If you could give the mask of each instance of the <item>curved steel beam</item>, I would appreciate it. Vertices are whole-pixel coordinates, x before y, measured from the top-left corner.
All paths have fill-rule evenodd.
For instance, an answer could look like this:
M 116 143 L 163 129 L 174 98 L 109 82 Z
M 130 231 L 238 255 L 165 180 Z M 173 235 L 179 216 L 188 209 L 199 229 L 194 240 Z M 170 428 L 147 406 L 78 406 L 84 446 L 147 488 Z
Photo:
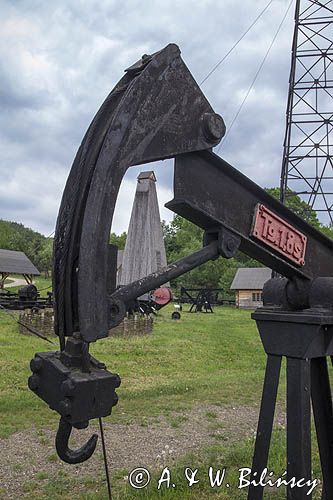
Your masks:
M 62 417 L 61 417 L 55 441 L 56 450 L 59 457 L 61 459 L 65 462 L 70 464 L 74 464 L 81 463 L 87 460 L 91 457 L 95 450 L 98 438 L 97 434 L 93 434 L 85 444 L 77 450 L 73 450 L 69 448 L 69 440 L 71 433 L 72 429 L 72 425 L 68 422 Z
M 88 342 L 107 336 L 109 327 L 109 315 L 107 295 L 107 247 L 115 205 L 121 181 L 128 167 L 149 162 L 173 157 L 188 152 L 210 149 L 218 143 L 225 133 L 224 121 L 213 110 L 180 57 L 180 50 L 176 45 L 171 44 L 151 56 L 145 56 L 129 69 L 104 102 L 89 128 L 76 155 L 65 189 L 59 213 L 55 235 L 53 284 L 55 297 L 56 331 L 62 339 L 79 330 L 82 338 Z

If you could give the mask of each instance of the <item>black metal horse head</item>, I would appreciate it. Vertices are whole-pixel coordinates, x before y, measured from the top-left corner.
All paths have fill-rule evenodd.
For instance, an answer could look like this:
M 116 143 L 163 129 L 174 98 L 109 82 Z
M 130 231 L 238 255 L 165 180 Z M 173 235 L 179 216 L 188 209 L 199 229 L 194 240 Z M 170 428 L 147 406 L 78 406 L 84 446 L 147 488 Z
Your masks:
M 70 450 L 68 444 L 72 426 L 79 428 L 86 427 L 90 419 L 109 415 L 117 400 L 115 390 L 120 384 L 119 376 L 107 371 L 104 365 L 89 355 L 89 343 L 107 336 L 110 328 L 121 321 L 126 311 L 125 301 L 111 296 L 115 286 L 110 277 L 116 275 L 110 268 L 110 254 L 109 237 L 115 205 L 121 181 L 128 167 L 195 151 L 210 149 L 219 142 L 226 130 L 222 118 L 214 112 L 182 60 L 178 46 L 171 44 L 151 56 L 146 56 L 126 70 L 125 74 L 106 99 L 93 120 L 76 155 L 64 192 L 58 217 L 54 245 L 53 287 L 56 324 L 54 328 L 60 340 L 60 352 L 38 353 L 30 364 L 33 374 L 29 380 L 29 387 L 61 415 L 56 447 L 59 457 L 69 463 L 77 463 L 88 459 L 95 449 L 97 437 L 93 436 L 80 450 Z M 139 291 L 134 287 L 134 296 Z

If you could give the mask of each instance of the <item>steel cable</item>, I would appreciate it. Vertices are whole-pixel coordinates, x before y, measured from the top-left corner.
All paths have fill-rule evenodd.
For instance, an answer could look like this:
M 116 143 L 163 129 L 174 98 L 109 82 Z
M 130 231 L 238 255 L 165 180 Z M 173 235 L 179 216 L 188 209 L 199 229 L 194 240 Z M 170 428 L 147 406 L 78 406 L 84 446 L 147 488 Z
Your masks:
M 270 0 L 263 10 L 261 11 L 257 17 L 247 29 L 235 43 L 223 57 L 209 72 L 204 79 L 200 82 L 200 86 L 208 80 L 208 79 L 215 71 L 227 58 L 228 57 L 247 34 L 254 26 L 264 13 L 267 10 L 274 0 Z
M 293 1 L 294 0 L 290 0 L 286 10 L 282 19 L 278 27 L 261 63 L 252 81 L 250 86 L 247 91 L 245 96 L 238 109 L 232 120 L 227 132 L 219 146 L 216 152 L 218 153 L 222 145 L 225 141 L 228 136 L 242 109 L 250 93 L 253 88 L 262 69 L 275 42 L 278 35 L 283 25 Z
M 108 493 L 109 500 L 112 500 L 112 495 L 110 477 L 107 459 L 106 448 L 105 442 L 104 435 L 103 423 L 102 418 L 99 418 L 99 422 L 101 438 L 102 443 L 103 455 L 105 471 L 107 483 Z

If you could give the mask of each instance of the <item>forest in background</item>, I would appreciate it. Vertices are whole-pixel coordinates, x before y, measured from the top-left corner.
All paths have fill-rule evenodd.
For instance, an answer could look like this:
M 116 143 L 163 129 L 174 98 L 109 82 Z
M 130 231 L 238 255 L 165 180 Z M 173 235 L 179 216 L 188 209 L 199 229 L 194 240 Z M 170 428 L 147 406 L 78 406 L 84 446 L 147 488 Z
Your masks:
M 0 249 L 19 251 L 24 252 L 31 261 L 37 268 L 41 272 L 45 273 L 48 276 L 52 268 L 52 260 L 53 238 L 48 238 L 38 232 L 26 227 L 22 224 L 14 222 L 2 220 L 0 218 Z
M 230 259 L 225 259 L 221 258 L 207 263 L 179 278 L 170 284 L 174 287 L 178 293 L 181 286 L 190 287 L 224 288 L 226 297 L 233 294 L 230 291 L 230 287 L 236 272 L 239 267 L 262 267 L 262 264 L 240 252 L 236 256 Z M 177 215 L 175 215 L 172 221 L 168 223 L 162 220 L 162 227 L 168 264 L 175 261 L 201 248 L 203 239 L 203 231 L 192 223 Z M 289 190 L 286 199 L 286 204 L 291 210 L 327 236 L 333 239 L 333 229 L 320 223 L 318 218 L 316 212 L 312 209 L 296 195 Z M 120 235 L 111 234 L 111 242 L 117 245 L 119 249 L 123 249 L 126 241 L 126 234 L 125 232 Z M 279 199 L 279 188 L 267 188 L 266 191 L 277 199 Z
M 0 249 L 23 251 L 40 271 L 48 275 L 52 268 L 52 256 L 53 238 L 48 238 L 34 230 L 27 228 L 22 224 L 14 222 L 0 220 Z M 239 252 L 233 259 L 219 259 L 207 263 L 174 281 L 171 285 L 177 290 L 182 286 L 193 287 L 202 287 L 223 288 L 228 296 L 230 286 L 237 269 L 241 267 L 259 267 L 261 264 Z M 168 263 L 175 261 L 201 248 L 203 239 L 203 231 L 192 223 L 176 214 L 171 222 L 162 221 L 162 227 Z M 286 199 L 286 205 L 298 215 L 329 237 L 333 239 L 333 228 L 320 223 L 317 216 L 316 212 L 312 209 L 296 195 L 290 191 Z M 117 245 L 119 249 L 123 249 L 126 241 L 126 231 L 119 235 L 111 233 L 110 242 Z M 266 192 L 279 199 L 279 188 L 269 188 Z

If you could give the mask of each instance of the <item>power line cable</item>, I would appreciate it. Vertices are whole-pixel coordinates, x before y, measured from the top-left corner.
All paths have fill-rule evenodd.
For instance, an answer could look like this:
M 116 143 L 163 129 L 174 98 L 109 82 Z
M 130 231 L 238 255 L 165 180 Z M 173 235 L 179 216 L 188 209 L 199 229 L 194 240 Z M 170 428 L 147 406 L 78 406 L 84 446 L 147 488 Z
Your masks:
M 46 239 L 44 239 L 38 244 L 37 245 L 34 250 L 36 252 L 42 247 L 46 240 L 47 240 L 52 237 L 55 233 L 55 230 L 53 230 L 48 236 L 44 237 Z
M 43 291 L 48 290 L 51 288 L 52 288 L 52 284 L 44 288 L 38 290 L 39 293 Z
M 202 81 L 201 80 L 200 86 L 207 81 L 207 80 L 215 71 L 227 58 L 233 51 L 247 34 L 257 22 L 269 7 L 272 3 L 275 0 L 270 0 L 263 10 L 261 11 L 257 17 L 247 29 L 235 43 L 217 64 L 213 67 Z
M 294 0 L 290 0 L 286 10 L 277 30 L 271 42 L 261 63 L 252 81 L 250 86 L 247 91 L 245 96 L 232 120 L 227 132 L 223 140 L 218 147 L 217 152 L 218 153 L 222 145 L 225 141 L 228 136 L 244 105 L 250 93 L 253 88 L 260 73 L 264 65 L 271 50 L 286 18 L 290 8 Z

